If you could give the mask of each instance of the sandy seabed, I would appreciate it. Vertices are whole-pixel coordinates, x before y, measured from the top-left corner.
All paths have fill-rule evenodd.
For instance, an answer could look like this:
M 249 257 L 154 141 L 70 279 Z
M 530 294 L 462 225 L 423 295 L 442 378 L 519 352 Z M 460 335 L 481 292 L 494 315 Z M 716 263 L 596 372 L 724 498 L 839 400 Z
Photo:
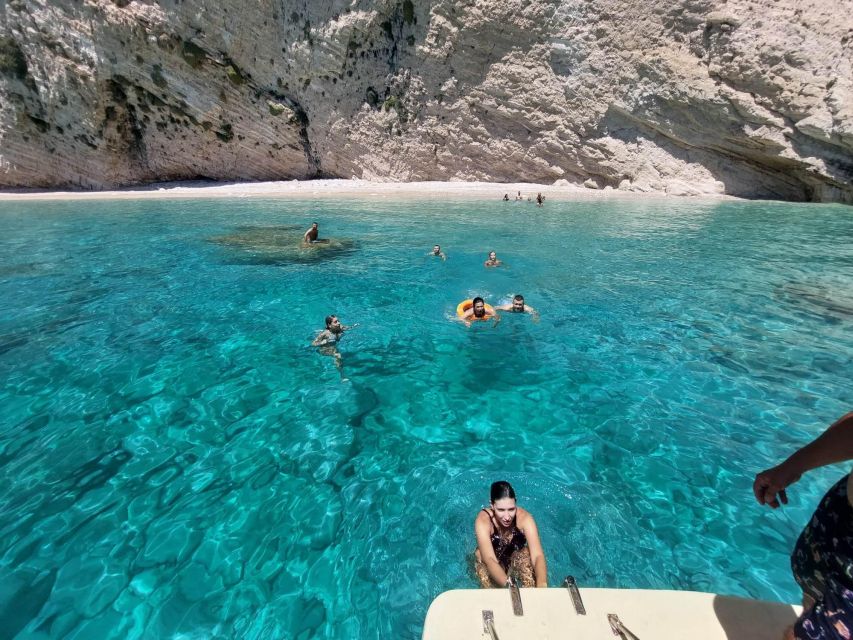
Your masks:
M 613 198 L 651 198 L 671 197 L 661 192 L 643 193 L 618 191 L 612 189 L 596 190 L 574 185 L 546 185 L 526 183 L 454 182 L 373 182 L 361 180 L 330 179 L 325 180 L 225 183 L 199 182 L 169 182 L 109 191 L 44 191 L 28 190 L 0 191 L 0 201 L 143 199 L 217 198 L 295 198 L 356 197 L 398 199 L 456 199 L 467 198 L 500 200 L 506 193 L 513 201 L 520 191 L 523 198 L 535 200 L 537 193 L 554 200 L 571 200 Z M 703 199 L 730 199 L 728 196 L 702 195 Z

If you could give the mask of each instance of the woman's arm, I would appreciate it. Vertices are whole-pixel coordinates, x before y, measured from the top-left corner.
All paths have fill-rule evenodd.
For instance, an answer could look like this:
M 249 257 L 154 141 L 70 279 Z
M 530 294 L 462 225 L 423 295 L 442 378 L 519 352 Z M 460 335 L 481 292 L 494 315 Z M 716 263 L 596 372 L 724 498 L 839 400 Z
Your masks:
M 503 586 L 507 584 L 508 576 L 501 566 L 496 557 L 490 538 L 490 524 L 488 515 L 482 510 L 475 521 L 475 532 L 480 558 L 485 565 L 490 576 L 496 584 Z
M 532 565 L 533 565 L 536 587 L 547 587 L 547 565 L 544 552 L 539 536 L 537 526 L 533 517 L 529 512 L 520 510 L 519 511 L 522 516 L 518 518 L 519 526 L 523 531 L 527 539 Z
M 853 458 L 853 412 L 847 414 L 834 423 L 820 436 L 794 453 L 781 464 L 757 474 L 753 487 L 754 494 L 760 504 L 766 504 L 774 509 L 788 502 L 786 488 L 797 481 L 803 473 L 819 467 Z
M 318 334 L 312 342 L 312 346 L 322 346 L 328 343 L 330 338 L 330 334 L 327 330 L 323 330 Z

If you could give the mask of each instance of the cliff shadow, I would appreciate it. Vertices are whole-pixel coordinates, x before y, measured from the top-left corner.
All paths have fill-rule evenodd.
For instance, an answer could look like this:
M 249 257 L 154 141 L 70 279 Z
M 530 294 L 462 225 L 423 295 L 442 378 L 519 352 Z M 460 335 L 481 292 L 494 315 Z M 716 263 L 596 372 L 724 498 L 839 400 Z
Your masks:
M 659 125 L 616 105 L 610 105 L 599 126 L 599 134 L 633 145 L 638 145 L 644 140 L 649 141 L 671 157 L 685 164 L 699 164 L 724 185 L 726 194 L 751 199 L 775 199 L 791 201 L 808 201 L 811 188 L 790 171 L 797 163 L 763 154 L 757 147 L 751 157 L 747 157 L 745 145 L 742 150 L 726 144 L 726 140 L 737 136 L 737 130 L 728 123 L 719 123 L 724 127 L 718 131 L 719 143 L 703 146 L 691 139 L 693 131 L 708 131 L 707 122 L 699 122 L 691 115 L 677 114 L 672 119 L 687 134 L 680 138 L 675 132 L 676 126 L 665 128 Z M 621 177 L 612 177 L 617 183 Z

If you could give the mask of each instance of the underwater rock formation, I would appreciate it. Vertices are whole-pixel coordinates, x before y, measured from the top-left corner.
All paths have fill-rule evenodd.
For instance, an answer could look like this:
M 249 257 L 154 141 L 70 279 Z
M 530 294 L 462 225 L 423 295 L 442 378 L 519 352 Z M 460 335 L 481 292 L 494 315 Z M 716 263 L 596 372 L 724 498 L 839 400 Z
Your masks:
M 308 0 L 254 4 L 199 0 L 156 2 L 148 0 L 8 0 L 0 10 L 0 187 L 102 188 L 178 179 L 253 180 L 332 177 L 395 181 L 460 180 L 567 182 L 589 187 L 676 194 L 725 193 L 747 197 L 853 202 L 853 16 L 827 0 L 430 0 Z

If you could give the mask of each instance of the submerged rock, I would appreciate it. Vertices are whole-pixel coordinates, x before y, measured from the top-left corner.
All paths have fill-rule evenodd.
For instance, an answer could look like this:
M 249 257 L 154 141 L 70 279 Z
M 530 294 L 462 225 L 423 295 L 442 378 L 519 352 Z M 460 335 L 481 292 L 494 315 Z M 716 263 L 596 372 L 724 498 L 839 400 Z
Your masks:
M 227 248 L 232 261 L 245 264 L 270 265 L 306 264 L 335 259 L 354 252 L 357 244 L 351 239 L 326 238 L 317 243 L 307 244 L 303 242 L 304 230 L 301 226 L 293 225 L 282 226 L 245 226 L 236 228 L 232 233 L 210 238 L 209 241 Z

